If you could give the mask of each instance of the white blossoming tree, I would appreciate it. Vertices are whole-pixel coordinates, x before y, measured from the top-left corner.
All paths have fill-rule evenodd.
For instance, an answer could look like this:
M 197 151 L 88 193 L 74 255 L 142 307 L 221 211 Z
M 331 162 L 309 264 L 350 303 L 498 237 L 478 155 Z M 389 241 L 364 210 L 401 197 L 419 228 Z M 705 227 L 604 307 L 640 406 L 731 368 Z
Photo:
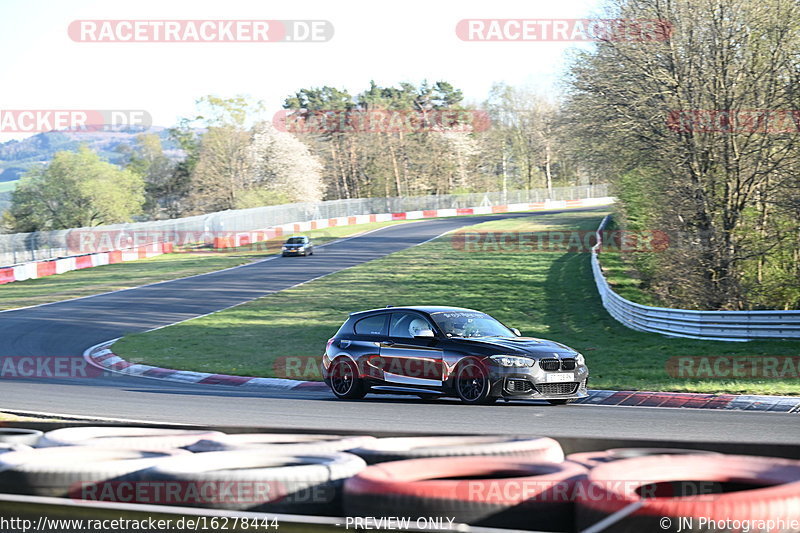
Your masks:
M 242 199 L 240 207 L 248 207 L 271 204 L 301 202 L 316 202 L 321 200 L 323 188 L 322 165 L 316 157 L 310 153 L 308 147 L 291 133 L 278 131 L 271 122 L 263 122 L 255 125 L 249 149 L 249 155 L 251 159 L 250 171 L 251 188 Z

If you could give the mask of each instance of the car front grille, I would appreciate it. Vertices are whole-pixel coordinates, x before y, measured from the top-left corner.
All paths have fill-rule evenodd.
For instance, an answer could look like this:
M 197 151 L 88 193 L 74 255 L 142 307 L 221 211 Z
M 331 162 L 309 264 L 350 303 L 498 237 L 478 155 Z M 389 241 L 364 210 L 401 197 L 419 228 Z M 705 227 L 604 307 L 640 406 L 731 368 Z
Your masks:
M 576 361 L 573 357 L 568 359 L 562 359 L 561 362 L 561 369 L 564 370 L 574 370 L 576 367 Z
M 539 393 L 545 395 L 561 395 L 574 394 L 578 387 L 579 383 L 542 383 L 534 385 Z
M 539 362 L 541 368 L 546 371 L 556 371 L 560 369 L 560 360 L 556 359 L 541 359 Z
M 533 391 L 533 386 L 531 382 L 527 380 L 521 379 L 506 379 L 506 391 L 513 393 L 524 393 Z
M 546 359 L 542 359 L 538 362 L 541 368 L 546 371 L 573 370 L 576 368 L 576 360 L 573 358 L 561 359 L 550 358 Z

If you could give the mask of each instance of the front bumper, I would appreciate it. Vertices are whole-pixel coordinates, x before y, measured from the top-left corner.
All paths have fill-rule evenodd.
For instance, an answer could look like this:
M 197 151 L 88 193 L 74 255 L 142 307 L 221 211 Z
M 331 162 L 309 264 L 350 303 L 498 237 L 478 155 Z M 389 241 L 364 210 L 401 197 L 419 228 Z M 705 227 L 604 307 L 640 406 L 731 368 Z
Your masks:
M 304 251 L 300 251 L 296 249 L 285 249 L 287 250 L 282 250 L 282 255 L 298 255 L 296 256 L 306 255 L 305 249 Z
M 534 367 L 504 367 L 492 365 L 489 369 L 491 396 L 512 399 L 540 399 L 545 400 L 554 399 L 576 399 L 588 396 L 587 383 L 589 375 L 588 370 L 585 366 L 579 366 L 571 371 L 543 371 L 538 365 Z M 553 381 L 552 376 L 561 374 L 567 381 Z

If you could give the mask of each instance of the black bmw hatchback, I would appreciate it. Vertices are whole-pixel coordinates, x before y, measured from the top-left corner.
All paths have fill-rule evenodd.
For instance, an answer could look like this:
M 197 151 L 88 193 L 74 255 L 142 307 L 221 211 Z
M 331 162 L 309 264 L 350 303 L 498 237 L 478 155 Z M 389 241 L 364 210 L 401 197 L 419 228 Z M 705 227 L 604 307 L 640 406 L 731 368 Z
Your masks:
M 564 404 L 587 395 L 588 370 L 581 354 L 557 342 L 521 336 L 518 330 L 509 328 L 485 313 L 463 308 L 431 306 L 393 307 L 352 313 L 333 338 L 328 341 L 322 364 L 323 378 L 337 397 L 345 399 L 363 398 L 367 393 L 412 394 L 428 399 L 443 396 L 457 396 L 467 404 L 489 404 L 499 399 L 541 399 L 553 404 Z

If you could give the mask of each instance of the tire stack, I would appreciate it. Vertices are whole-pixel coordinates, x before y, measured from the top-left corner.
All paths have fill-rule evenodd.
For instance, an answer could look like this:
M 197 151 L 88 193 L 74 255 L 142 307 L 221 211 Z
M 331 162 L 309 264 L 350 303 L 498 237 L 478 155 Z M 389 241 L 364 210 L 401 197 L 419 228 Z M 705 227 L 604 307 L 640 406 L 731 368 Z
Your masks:
M 577 463 L 565 462 L 563 451 L 557 441 L 548 438 L 483 437 L 422 437 L 378 439 L 365 446 L 349 451 L 361 457 L 372 466 L 345 482 L 344 511 L 346 516 L 374 516 L 379 509 L 380 515 L 445 520 L 481 526 L 552 531 L 572 531 L 574 511 L 572 497 L 576 483 L 585 477 L 587 469 Z
M 611 521 L 603 531 L 623 533 L 648 531 L 725 532 L 800 532 L 800 461 L 763 457 L 699 453 L 695 454 L 648 455 L 602 463 L 589 470 L 585 484 L 576 499 L 578 531 L 587 528 L 603 520 Z M 609 518 L 619 512 L 618 519 Z
M 363 470 L 367 465 L 360 457 L 342 451 L 376 440 L 368 436 L 269 434 L 226 434 L 218 431 L 157 429 L 133 427 L 75 427 L 28 434 L 26 438 L 35 448 L 20 444 L 7 444 L 9 452 L 0 454 L 0 492 L 99 501 L 186 506 L 279 513 L 340 515 L 343 480 Z M 5 451 L 6 444 L 0 442 L 0 452 Z
M 174 430 L 128 427 L 61 428 L 47 433 L 0 428 L 0 492 L 101 501 L 185 506 L 275 513 L 359 517 L 397 517 L 436 519 L 446 526 L 451 521 L 478 526 L 560 532 L 581 531 L 602 522 L 604 532 L 675 531 L 679 523 L 683 531 L 800 531 L 800 506 L 800 461 L 668 448 L 629 448 L 565 455 L 558 442 L 549 438 L 480 436 L 382 438 L 318 434 L 232 434 L 203 430 Z M 700 518 L 721 520 L 712 526 Z

